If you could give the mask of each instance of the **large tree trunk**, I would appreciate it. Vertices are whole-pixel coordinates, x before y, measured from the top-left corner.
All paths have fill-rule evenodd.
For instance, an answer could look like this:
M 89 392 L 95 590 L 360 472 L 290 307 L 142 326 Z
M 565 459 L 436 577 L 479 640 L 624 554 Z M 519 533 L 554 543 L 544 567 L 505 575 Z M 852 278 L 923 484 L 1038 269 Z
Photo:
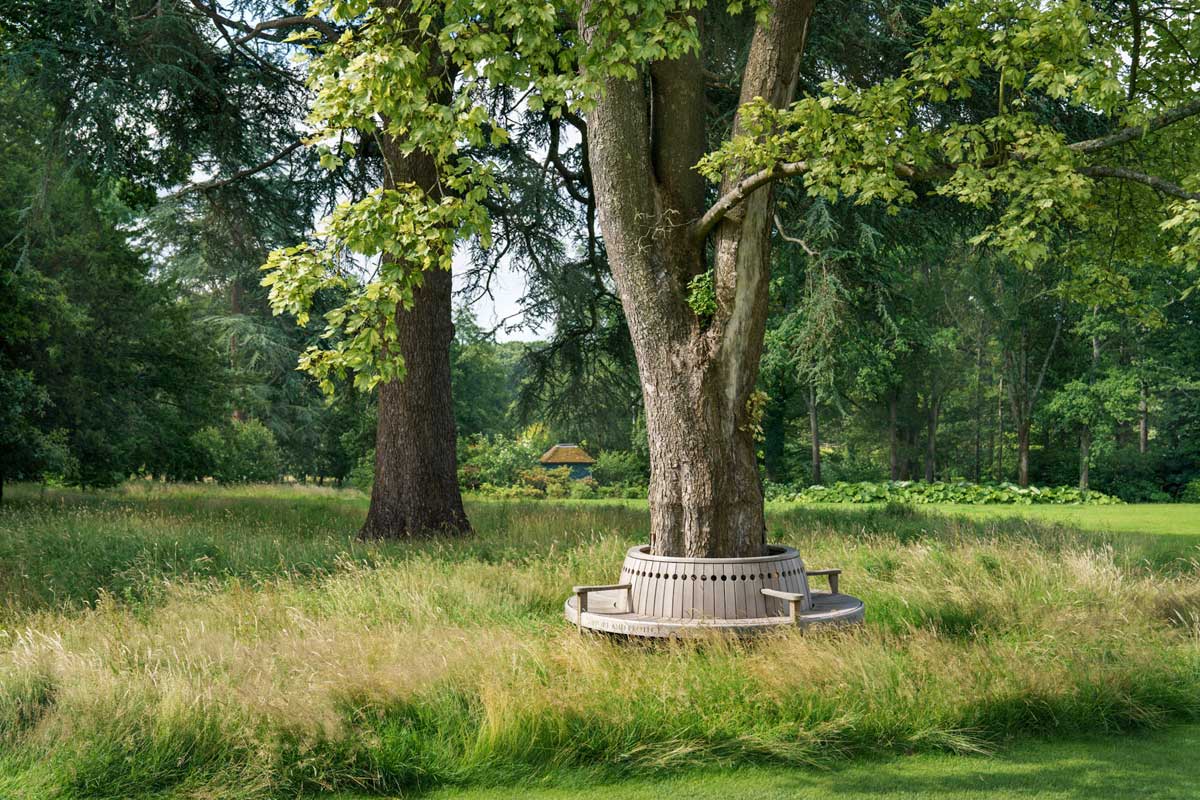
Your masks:
M 704 211 L 705 187 L 694 167 L 706 150 L 705 103 L 702 66 L 695 55 L 657 63 L 636 80 L 609 78 L 588 119 L 589 158 L 601 229 L 633 341 L 642 387 L 651 457 L 650 503 L 652 552 L 685 557 L 737 557 L 762 555 L 765 539 L 763 504 L 748 403 L 755 387 L 766 319 L 772 191 L 769 186 L 751 192 L 713 232 L 712 273 L 717 308 L 711 317 L 697 315 L 688 303 L 688 281 L 706 272 L 705 243 L 697 240 L 692 224 Z M 793 97 L 811 0 L 776 0 L 768 28 L 757 28 L 743 77 L 742 102 L 761 97 L 780 107 Z M 727 175 L 720 190 L 725 195 L 742 176 Z
M 455 425 L 451 389 L 449 350 L 453 336 L 452 309 L 452 277 L 449 271 L 435 270 L 425 273 L 423 285 L 416 291 L 411 310 L 397 309 L 398 349 L 407 369 L 403 380 L 389 382 L 380 388 L 376 442 L 375 475 L 369 510 L 360 535 L 366 538 L 394 538 L 441 533 L 465 533 L 470 531 L 457 481 Z M 385 188 L 412 181 L 430 193 L 437 192 L 438 180 L 432 159 L 421 153 L 401 155 L 392 141 L 384 141 Z

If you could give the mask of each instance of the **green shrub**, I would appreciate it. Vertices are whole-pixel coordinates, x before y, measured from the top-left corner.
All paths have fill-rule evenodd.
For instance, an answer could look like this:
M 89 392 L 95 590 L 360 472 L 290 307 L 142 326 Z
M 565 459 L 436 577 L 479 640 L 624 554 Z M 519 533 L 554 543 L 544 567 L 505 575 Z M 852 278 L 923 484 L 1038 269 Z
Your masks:
M 276 481 L 281 473 L 282 457 L 274 436 L 266 426 L 256 420 L 242 421 L 232 419 L 229 424 L 221 427 L 209 426 L 197 432 L 193 438 L 193 443 L 202 458 L 206 474 L 222 484 Z
M 813 503 L 866 503 L 885 502 L 891 505 L 947 503 L 968 504 L 1104 504 L 1121 503 L 1120 499 L 1095 491 L 1084 492 L 1076 487 L 1020 487 L 1010 483 L 990 484 L 976 484 L 963 481 L 948 482 L 882 481 L 853 483 L 838 482 L 828 486 L 813 486 L 798 489 L 777 484 L 768 484 L 765 488 L 766 499 Z
M 520 474 L 535 464 L 541 453 L 535 443 L 528 439 L 513 439 L 498 435 L 493 437 L 479 435 L 471 438 L 466 444 L 464 451 L 460 453 L 460 467 L 459 471 L 460 485 L 469 488 L 478 488 L 485 484 L 496 486 L 511 486 L 519 483 Z
M 569 497 L 573 499 L 591 499 L 597 497 L 597 482 L 591 478 L 584 478 L 572 482 L 568 489 Z
M 639 456 L 633 452 L 621 451 L 605 451 L 600 453 L 592 467 L 592 476 L 602 486 L 624 486 L 644 484 L 648 478 L 648 469 Z
M 1186 503 L 1200 503 L 1200 477 L 1187 483 L 1184 487 L 1180 495 L 1179 500 Z
M 1171 500 L 1170 494 L 1164 490 L 1164 484 L 1168 482 L 1167 476 L 1161 472 L 1162 462 L 1160 455 L 1154 452 L 1142 453 L 1133 447 L 1121 447 L 1110 453 L 1099 455 L 1091 470 L 1091 484 L 1110 494 L 1130 503 L 1151 502 L 1167 502 Z
M 374 477 L 375 450 L 373 449 L 361 457 L 348 476 L 349 483 L 354 487 L 365 493 L 369 494 L 372 490 Z
M 565 466 L 552 469 L 548 469 L 540 466 L 520 471 L 517 484 L 532 487 L 550 496 L 562 497 L 567 495 L 568 486 L 571 482 L 571 468 Z
M 509 486 L 499 486 L 489 483 L 485 483 L 480 485 L 476 491 L 480 496 L 502 499 L 544 499 L 546 496 L 544 491 L 527 485 Z

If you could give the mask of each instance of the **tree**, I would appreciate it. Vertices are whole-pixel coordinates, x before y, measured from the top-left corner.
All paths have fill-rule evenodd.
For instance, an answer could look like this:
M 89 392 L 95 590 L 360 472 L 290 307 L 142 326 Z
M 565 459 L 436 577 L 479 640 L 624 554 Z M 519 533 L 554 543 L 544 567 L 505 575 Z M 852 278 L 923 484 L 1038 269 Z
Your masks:
M 53 147 L 52 115 L 36 94 L 3 86 L 0 91 L 0 222 L 13 235 L 0 250 L 0 402 L 1 476 L 37 479 L 49 474 L 74 485 L 107 486 L 140 472 L 186 477 L 191 466 L 191 435 L 219 414 L 220 365 L 172 281 L 153 274 L 149 260 L 132 245 L 128 227 L 132 215 L 110 186 L 98 186 L 63 162 Z
M 459 437 L 464 438 L 479 434 L 510 434 L 513 428 L 510 417 L 516 393 L 513 371 L 523 346 L 517 343 L 513 346 L 500 345 L 481 329 L 468 308 L 461 306 L 455 310 L 454 325 L 454 339 L 450 352 L 456 428 Z
M 1125 91 L 1121 36 L 1128 28 L 1077 2 L 960 0 L 930 14 L 927 37 L 901 74 L 859 86 L 829 81 L 820 94 L 792 102 L 813 7 L 807 0 L 759 3 L 741 76 L 737 111 L 728 125 L 705 114 L 705 36 L 730 18 L 688 2 L 641 3 L 635 12 L 612 2 L 592 2 L 558 8 L 523 2 L 414 2 L 365 9 L 372 23 L 316 61 L 313 123 L 327 142 L 352 126 L 404 137 L 403 151 L 433 159 L 441 181 L 435 194 L 412 182 L 343 209 L 327 223 L 321 245 L 280 252 L 270 261 L 279 304 L 302 312 L 312 289 L 341 278 L 328 267 L 341 249 L 403 256 L 401 269 L 382 268 L 327 322 L 345 345 L 305 362 L 319 374 L 352 369 L 366 385 L 398 377 L 394 330 L 385 311 L 410 301 L 424 271 L 447 268 L 455 241 L 488 235 L 484 200 L 503 177 L 463 148 L 506 139 L 504 127 L 474 100 L 490 85 L 507 85 L 553 115 L 573 107 L 585 112 L 591 182 L 601 230 L 637 357 L 651 451 L 651 548 L 658 554 L 737 557 L 760 553 L 765 539 L 754 444 L 758 405 L 753 401 L 767 311 L 773 183 L 797 175 L 815 195 L 889 205 L 913 202 L 919 190 L 939 192 L 966 204 L 996 209 L 996 219 L 973 242 L 1001 249 L 1023 265 L 1036 265 L 1050 256 L 1054 229 L 1081 224 L 1098 181 L 1126 180 L 1174 198 L 1163 223 L 1184 233 L 1173 256 L 1186 259 L 1200 215 L 1200 199 L 1175 174 L 1151 175 L 1109 159 L 1153 136 L 1177 136 L 1200 111 L 1190 86 L 1175 83 L 1169 96 Z M 1188 54 L 1159 40 L 1138 52 L 1147 64 L 1184 63 Z M 963 120 L 960 110 L 976 88 L 996 92 L 989 115 Z M 365 10 L 361 1 L 319 3 L 335 19 Z M 1068 138 L 1083 119 L 1098 132 L 1090 138 Z M 701 176 L 717 186 L 714 200 Z

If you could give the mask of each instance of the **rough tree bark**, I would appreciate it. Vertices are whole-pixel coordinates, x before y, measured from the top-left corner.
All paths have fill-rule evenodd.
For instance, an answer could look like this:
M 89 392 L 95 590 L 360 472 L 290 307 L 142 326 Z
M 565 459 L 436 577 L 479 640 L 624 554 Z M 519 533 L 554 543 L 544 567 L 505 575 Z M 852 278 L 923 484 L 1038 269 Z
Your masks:
M 705 186 L 694 167 L 707 148 L 703 67 L 694 54 L 671 61 L 657 62 L 636 80 L 610 78 L 588 119 L 589 157 L 606 247 L 631 334 L 641 378 L 651 456 L 651 550 L 657 554 L 696 557 L 742 557 L 762 554 L 765 541 L 763 506 L 748 402 L 754 390 L 765 329 L 773 194 L 769 185 L 751 192 L 712 231 L 711 265 L 717 308 L 711 317 L 697 315 L 688 304 L 688 282 L 707 271 L 706 243 L 693 226 L 704 212 Z M 793 99 L 811 0 L 775 0 L 769 25 L 756 30 L 743 76 L 741 102 L 761 97 L 780 107 Z M 721 195 L 728 195 L 743 176 L 729 173 L 721 183 Z M 734 134 L 742 131 L 741 119 L 734 119 Z M 590 39 L 592 33 L 584 24 L 582 34 Z
M 451 387 L 449 350 L 453 335 L 452 310 L 452 274 L 444 270 L 426 271 L 423 284 L 416 292 L 411 310 L 397 309 L 398 347 L 406 366 L 406 377 L 380 386 L 374 481 L 368 515 L 359 535 L 365 538 L 397 538 L 440 533 L 470 533 L 457 480 L 456 436 Z M 385 188 L 412 181 L 431 193 L 438 191 L 437 173 L 431 157 L 421 153 L 401 155 L 392 140 L 382 142 L 385 162 Z

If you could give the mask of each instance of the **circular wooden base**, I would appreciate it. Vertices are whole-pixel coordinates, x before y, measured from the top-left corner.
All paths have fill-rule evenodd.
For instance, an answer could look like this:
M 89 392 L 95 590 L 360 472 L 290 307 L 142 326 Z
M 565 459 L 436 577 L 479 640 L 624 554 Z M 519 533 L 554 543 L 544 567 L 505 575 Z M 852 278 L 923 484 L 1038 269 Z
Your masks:
M 761 557 L 709 559 L 652 555 L 646 545 L 629 548 L 621 573 L 621 583 L 596 586 L 577 586 L 563 608 L 566 618 L 579 627 L 616 634 L 649 637 L 668 637 L 713 630 L 745 634 L 781 626 L 804 627 L 858 623 L 864 619 L 864 605 L 860 599 L 839 592 L 840 569 L 808 570 L 794 548 L 767 546 Z M 814 593 L 809 584 L 809 576 L 827 576 L 831 591 Z
M 811 608 L 800 613 L 795 622 L 788 616 L 774 616 L 738 619 L 696 618 L 685 619 L 648 616 L 626 611 L 626 590 L 611 590 L 591 593 L 588 602 L 588 610 L 580 617 L 575 596 L 569 597 L 564 606 L 565 617 L 572 623 L 587 629 L 623 635 L 660 638 L 701 634 L 708 631 L 719 631 L 740 634 L 751 634 L 774 628 L 793 625 L 802 628 L 820 625 L 842 625 L 860 623 L 864 620 L 864 605 L 862 601 L 849 595 L 818 592 L 811 592 Z

